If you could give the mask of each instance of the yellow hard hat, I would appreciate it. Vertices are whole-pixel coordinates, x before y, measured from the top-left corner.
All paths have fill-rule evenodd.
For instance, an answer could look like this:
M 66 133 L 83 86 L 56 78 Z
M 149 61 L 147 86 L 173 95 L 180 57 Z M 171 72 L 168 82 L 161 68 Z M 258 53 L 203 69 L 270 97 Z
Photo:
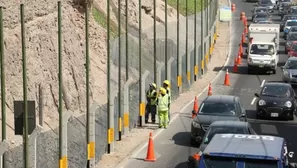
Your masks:
M 166 94 L 166 89 L 162 87 L 161 86 L 160 91 L 162 94 Z
M 155 83 L 151 83 L 153 84 L 150 84 L 150 86 L 156 88 L 156 84 Z
M 170 84 L 169 80 L 165 80 L 163 83 L 164 85 L 165 83 L 168 87 Z

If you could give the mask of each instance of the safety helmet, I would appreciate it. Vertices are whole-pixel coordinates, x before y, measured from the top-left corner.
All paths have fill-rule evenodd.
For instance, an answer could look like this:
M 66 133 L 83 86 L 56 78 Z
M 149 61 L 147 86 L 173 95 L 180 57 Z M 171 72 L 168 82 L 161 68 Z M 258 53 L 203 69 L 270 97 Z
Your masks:
M 161 94 L 166 94 L 166 89 L 162 87 L 160 89 Z
M 165 83 L 168 87 L 170 84 L 169 80 L 165 80 L 163 83 L 164 85 Z
M 156 84 L 155 83 L 151 83 L 150 86 L 151 87 L 156 88 Z

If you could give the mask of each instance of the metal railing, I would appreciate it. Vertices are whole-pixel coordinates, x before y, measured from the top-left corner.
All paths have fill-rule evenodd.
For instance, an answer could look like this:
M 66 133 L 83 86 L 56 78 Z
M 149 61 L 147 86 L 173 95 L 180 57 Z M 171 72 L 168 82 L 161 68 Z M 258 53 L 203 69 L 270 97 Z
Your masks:
M 211 58 L 217 35 L 217 29 L 219 5 L 217 0 L 186 0 L 185 15 L 178 14 L 183 11 L 180 6 L 182 0 L 177 0 L 176 6 L 170 6 L 177 9 L 176 22 L 168 22 L 168 1 L 165 0 L 165 23 L 160 23 L 156 16 L 156 1 L 154 0 L 153 14 L 154 18 L 154 26 L 148 29 L 142 30 L 142 16 L 139 12 L 139 31 L 131 28 L 128 23 L 128 18 L 121 17 L 121 10 L 118 10 L 118 25 L 117 30 L 119 36 L 113 39 L 111 37 L 110 17 L 111 9 L 107 9 L 108 63 L 107 67 L 108 103 L 102 106 L 97 102 L 90 102 L 89 71 L 90 67 L 89 48 L 89 9 L 85 7 L 85 56 L 84 54 L 86 73 L 86 92 L 86 114 L 79 116 L 74 116 L 72 111 L 63 110 L 63 78 L 62 29 L 61 2 L 58 2 L 58 16 L 57 21 L 58 39 L 58 76 L 59 82 L 57 86 L 59 93 L 58 99 L 59 127 L 48 131 L 43 131 L 43 117 L 42 110 L 39 110 L 40 124 L 31 135 L 28 135 L 28 105 L 24 102 L 24 133 L 23 138 L 24 146 L 19 146 L 9 149 L 7 141 L 6 120 L 5 66 L 11 65 L 4 65 L 5 58 L 4 45 L 3 12 L 4 8 L 0 6 L 0 41 L 1 49 L 0 53 L 1 81 L 2 140 L 0 147 L 2 154 L 1 164 L 2 168 L 11 167 L 57 167 L 55 166 L 77 168 L 86 167 L 93 167 L 104 153 L 110 153 L 114 151 L 116 140 L 121 140 L 122 135 L 127 135 L 131 129 L 144 126 L 145 103 L 145 91 L 150 83 L 155 82 L 159 88 L 164 80 L 170 80 L 173 100 L 177 99 L 179 94 L 188 90 L 195 81 L 203 76 L 208 71 L 207 67 L 211 62 Z M 26 45 L 24 13 L 24 5 L 20 4 L 21 25 L 23 76 L 23 101 L 27 103 L 27 88 Z M 190 12 L 189 3 L 194 3 L 194 11 Z M 118 67 L 117 72 L 111 71 L 111 67 Z M 143 11 L 141 1 L 139 0 L 139 10 Z M 39 98 L 39 106 L 43 104 L 43 99 Z M 124 16 L 129 16 L 127 6 Z M 38 90 L 40 98 L 44 92 Z M 107 6 L 111 6 L 109 0 L 107 0 Z M 117 79 L 110 77 L 115 75 Z M 123 8 L 119 5 L 117 9 Z M 126 33 L 122 33 L 124 28 Z M 117 4 L 121 5 L 120 0 Z M 23 155 L 23 159 L 19 158 Z

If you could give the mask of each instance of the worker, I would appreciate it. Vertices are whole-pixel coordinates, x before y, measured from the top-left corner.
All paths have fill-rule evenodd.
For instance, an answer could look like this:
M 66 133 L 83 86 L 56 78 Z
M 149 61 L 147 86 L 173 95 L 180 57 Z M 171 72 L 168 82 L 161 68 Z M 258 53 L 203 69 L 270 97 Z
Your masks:
M 151 85 L 150 83 L 149 90 L 147 90 L 146 95 L 147 102 L 146 107 L 145 119 L 145 123 L 148 123 L 149 118 L 149 114 L 151 114 L 151 119 L 153 124 L 154 123 L 157 121 L 155 120 L 157 107 L 156 105 L 157 101 L 157 88 L 155 83 L 152 83 Z
M 167 89 L 166 90 L 167 95 L 168 93 L 168 124 L 170 121 L 170 111 L 171 97 L 171 91 L 169 85 L 170 87 L 170 83 L 169 80 L 165 80 L 163 83 L 163 88 Z
M 168 99 L 169 101 L 168 96 L 169 95 L 165 92 L 167 92 L 165 88 L 162 87 L 161 86 L 160 91 L 157 104 L 158 104 L 158 108 L 159 124 L 159 128 L 164 128 L 166 129 L 168 125 L 168 102 L 169 104 Z

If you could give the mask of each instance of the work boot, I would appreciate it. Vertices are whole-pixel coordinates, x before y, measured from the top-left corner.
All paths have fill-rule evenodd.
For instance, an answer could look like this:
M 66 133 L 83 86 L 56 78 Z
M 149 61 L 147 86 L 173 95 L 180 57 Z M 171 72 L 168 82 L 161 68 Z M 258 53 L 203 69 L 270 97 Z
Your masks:
M 156 121 L 154 120 L 152 122 L 154 125 Z

